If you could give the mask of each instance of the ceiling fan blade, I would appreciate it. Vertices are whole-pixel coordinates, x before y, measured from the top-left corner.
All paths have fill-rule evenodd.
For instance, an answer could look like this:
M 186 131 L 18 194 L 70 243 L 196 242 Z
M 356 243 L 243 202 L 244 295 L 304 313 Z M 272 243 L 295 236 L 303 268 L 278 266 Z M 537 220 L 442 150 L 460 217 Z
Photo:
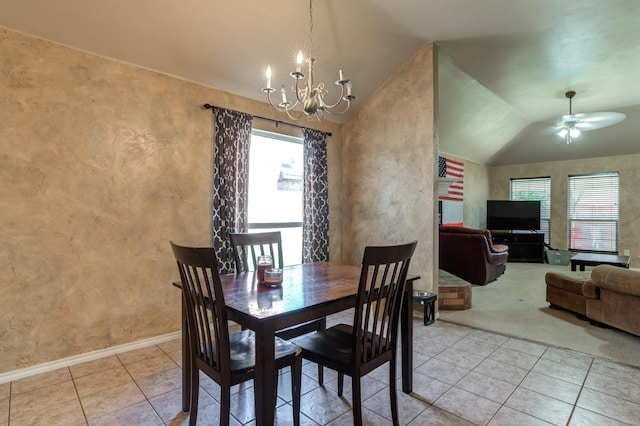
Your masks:
M 614 112 L 597 112 L 593 113 L 582 113 L 569 115 L 565 115 L 558 121 L 554 125 L 554 129 L 559 130 L 563 128 L 569 123 L 573 123 L 574 127 L 582 131 L 587 131 L 594 130 L 610 126 L 620 122 L 626 118 L 625 114 Z
M 586 131 L 598 129 L 610 126 L 620 122 L 626 118 L 625 114 L 614 112 L 597 112 L 595 113 L 584 113 L 575 115 L 578 120 L 575 125 L 578 129 Z

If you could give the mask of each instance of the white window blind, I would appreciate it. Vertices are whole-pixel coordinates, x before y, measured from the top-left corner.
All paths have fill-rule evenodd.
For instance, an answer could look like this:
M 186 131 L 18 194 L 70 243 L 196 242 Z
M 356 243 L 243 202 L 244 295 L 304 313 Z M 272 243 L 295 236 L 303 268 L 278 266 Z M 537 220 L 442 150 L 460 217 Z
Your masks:
M 619 190 L 619 176 L 618 172 L 571 176 L 568 177 L 568 223 L 569 249 L 586 251 L 607 252 L 618 253 Z
M 541 201 L 541 227 L 540 232 L 544 233 L 544 241 L 548 244 L 550 240 L 550 222 L 551 200 L 551 177 L 538 177 L 536 178 L 519 178 L 510 180 L 510 199 L 520 201 Z

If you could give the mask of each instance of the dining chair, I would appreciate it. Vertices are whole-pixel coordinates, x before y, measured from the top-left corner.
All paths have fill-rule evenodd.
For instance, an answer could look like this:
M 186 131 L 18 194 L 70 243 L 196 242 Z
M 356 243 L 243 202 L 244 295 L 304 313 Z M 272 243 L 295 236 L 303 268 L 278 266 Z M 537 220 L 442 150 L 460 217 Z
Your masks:
M 256 233 L 230 233 L 230 238 L 237 272 L 245 272 L 257 269 L 257 257 L 261 255 L 271 255 L 274 260 L 274 266 L 278 268 L 282 269 L 283 265 L 283 259 L 282 240 L 280 231 Z M 281 338 L 289 340 L 315 331 L 321 331 L 326 329 L 326 317 L 276 331 L 276 335 Z M 318 365 L 318 382 L 322 386 L 324 377 L 322 366 Z
M 399 318 L 405 295 L 407 272 L 417 243 L 415 241 L 404 245 L 384 246 L 365 246 L 353 321 L 351 325 L 339 324 L 296 340 L 296 344 L 302 348 L 302 357 L 334 370 L 338 372 L 338 397 L 343 395 L 344 374 L 352 377 L 353 421 L 355 425 L 362 425 L 360 378 L 389 361 L 389 386 L 393 424 L 398 426 L 398 415 L 396 385 L 396 355 Z
M 191 381 L 190 426 L 196 425 L 198 409 L 199 383 L 200 370 L 221 386 L 220 408 L 220 425 L 228 425 L 230 413 L 230 387 L 254 378 L 255 369 L 255 336 L 253 330 L 244 330 L 233 334 L 229 333 L 226 308 L 214 248 L 183 247 L 171 242 L 171 246 L 176 260 L 181 279 L 183 300 L 187 321 L 189 340 L 189 354 L 191 362 Z M 291 367 L 293 410 L 294 425 L 299 425 L 300 411 L 301 362 L 300 349 L 291 343 L 276 337 L 275 344 L 276 368 Z

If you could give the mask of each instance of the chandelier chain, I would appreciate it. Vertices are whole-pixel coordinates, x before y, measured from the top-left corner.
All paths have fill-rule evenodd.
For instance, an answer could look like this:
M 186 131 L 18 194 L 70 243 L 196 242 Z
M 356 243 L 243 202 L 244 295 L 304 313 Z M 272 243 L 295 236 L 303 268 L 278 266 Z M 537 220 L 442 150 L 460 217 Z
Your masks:
M 312 37 L 313 31 L 313 0 L 310 0 L 309 14 L 310 24 L 309 29 L 310 27 L 309 34 L 309 57 L 312 57 L 313 45 L 313 35 Z

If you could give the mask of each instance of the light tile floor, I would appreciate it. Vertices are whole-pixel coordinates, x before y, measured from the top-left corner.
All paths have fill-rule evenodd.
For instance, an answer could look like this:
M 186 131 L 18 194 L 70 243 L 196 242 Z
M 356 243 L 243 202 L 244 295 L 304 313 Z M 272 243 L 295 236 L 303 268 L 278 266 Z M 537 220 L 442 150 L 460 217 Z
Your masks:
M 640 369 L 581 354 L 439 321 L 426 327 L 417 319 L 414 325 L 414 392 L 408 395 L 398 391 L 400 423 L 404 425 L 599 425 L 640 424 Z M 188 425 L 188 414 L 181 411 L 181 347 L 179 339 L 167 343 L 121 354 L 0 385 L 0 426 L 41 425 L 137 425 Z M 345 397 L 337 397 L 335 372 L 325 371 L 325 387 L 319 387 L 316 380 L 317 370 L 313 364 L 305 364 L 302 389 L 301 420 L 303 425 L 339 425 L 352 424 L 350 381 L 345 377 Z M 363 378 L 363 416 L 366 425 L 391 425 L 388 391 L 388 368 L 382 367 Z M 252 383 L 248 383 L 233 388 L 231 425 L 255 424 Z M 218 386 L 205 377 L 201 383 L 198 424 L 218 424 Z M 277 425 L 292 425 L 290 378 L 287 370 L 279 381 Z M 330 322 L 350 322 L 351 316 L 333 316 Z

